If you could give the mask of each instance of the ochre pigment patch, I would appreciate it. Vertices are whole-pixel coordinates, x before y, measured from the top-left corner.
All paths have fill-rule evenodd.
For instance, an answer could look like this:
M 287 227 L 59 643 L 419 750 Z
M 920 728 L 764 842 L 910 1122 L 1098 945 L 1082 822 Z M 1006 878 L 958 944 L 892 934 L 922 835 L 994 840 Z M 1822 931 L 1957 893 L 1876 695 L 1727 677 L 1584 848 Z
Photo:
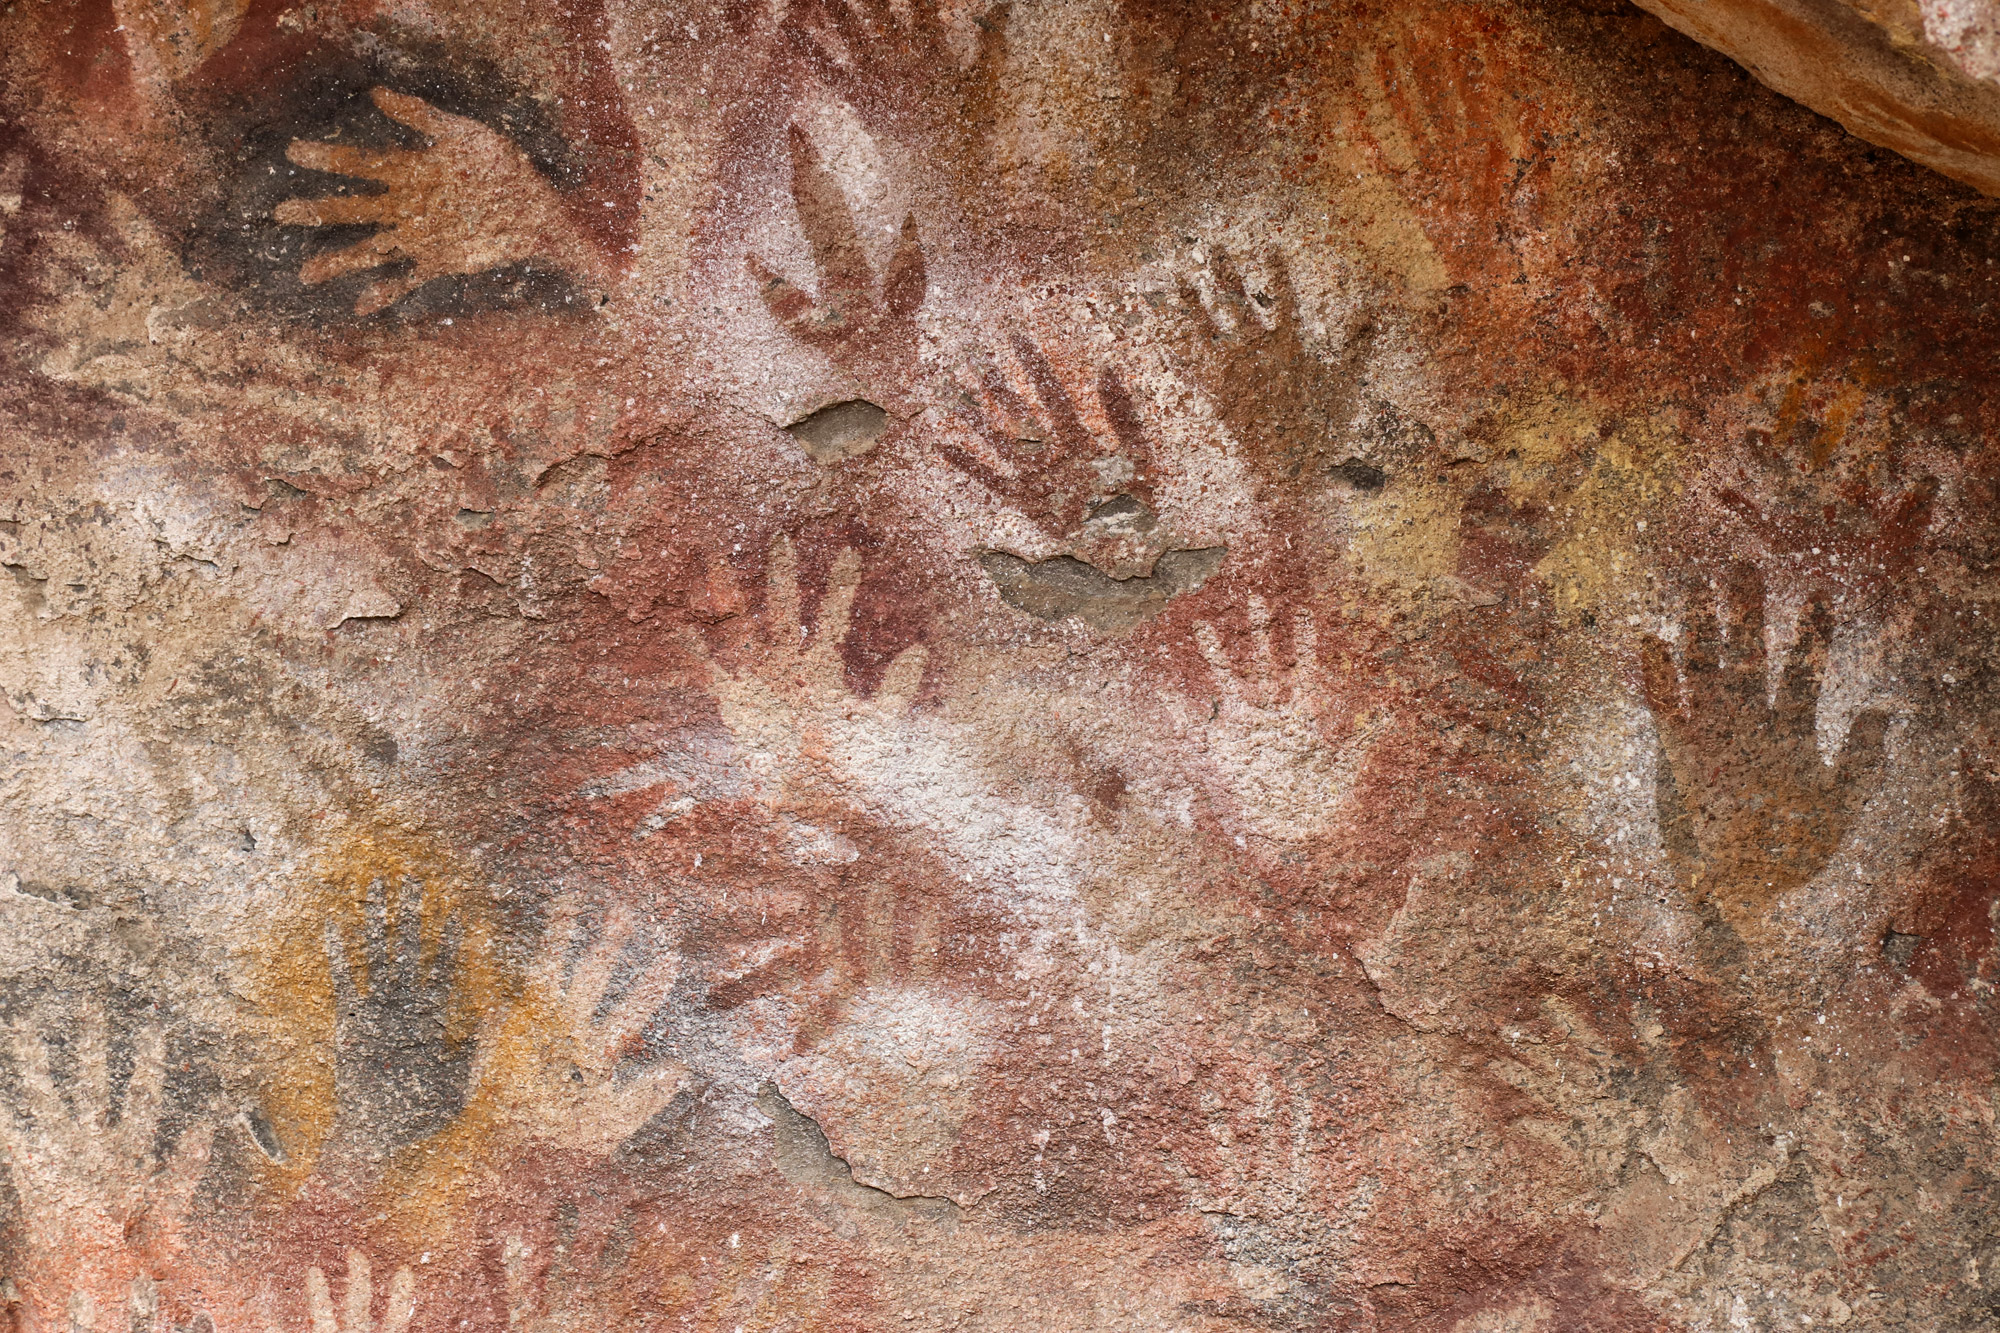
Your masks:
M 470 883 L 465 866 L 432 842 L 388 824 L 357 832 L 309 863 L 308 877 L 288 895 L 294 914 L 266 936 L 256 951 L 258 1014 L 268 1048 L 264 1118 L 272 1127 L 283 1154 L 269 1166 L 277 1188 L 309 1178 L 339 1125 L 335 1060 L 329 1058 L 341 1020 L 336 1001 L 344 994 L 393 1008 L 413 1000 L 429 1003 L 423 1017 L 443 1059 L 470 1048 L 492 1016 L 507 1012 L 518 983 L 506 979 L 494 956 L 490 898 Z M 379 1155 L 373 1174 L 395 1169 L 404 1142 Z M 465 1079 L 445 1076 L 459 1102 L 435 1129 L 462 1112 Z M 379 989 L 407 983 L 420 995 L 391 998 Z M 409 943 L 417 950 L 413 958 L 399 956 Z M 419 1117 L 434 1111 L 416 1106 Z

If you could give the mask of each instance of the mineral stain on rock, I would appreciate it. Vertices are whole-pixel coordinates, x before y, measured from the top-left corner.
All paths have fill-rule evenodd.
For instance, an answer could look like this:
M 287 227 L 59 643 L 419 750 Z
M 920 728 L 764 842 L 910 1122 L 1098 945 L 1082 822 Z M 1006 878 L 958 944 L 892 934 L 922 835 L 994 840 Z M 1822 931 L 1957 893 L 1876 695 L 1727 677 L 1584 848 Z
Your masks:
M 1387 483 L 1387 474 L 1382 468 L 1358 458 L 1350 458 L 1327 469 L 1328 475 L 1346 483 L 1359 491 L 1370 492 L 1380 491 Z

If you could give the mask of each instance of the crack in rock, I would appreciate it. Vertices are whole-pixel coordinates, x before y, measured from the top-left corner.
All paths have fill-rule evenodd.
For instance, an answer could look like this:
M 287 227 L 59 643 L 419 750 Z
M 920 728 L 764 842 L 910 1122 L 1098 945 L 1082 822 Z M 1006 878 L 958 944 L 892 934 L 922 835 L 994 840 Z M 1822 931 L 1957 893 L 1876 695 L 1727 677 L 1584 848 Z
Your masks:
M 956 1222 L 963 1211 L 949 1198 L 924 1195 L 901 1196 L 856 1180 L 849 1162 L 832 1151 L 827 1135 L 817 1121 L 795 1107 L 775 1084 L 767 1081 L 759 1089 L 755 1104 L 773 1123 L 774 1157 L 781 1173 L 791 1182 L 821 1187 L 845 1207 L 894 1221 L 917 1219 L 938 1222 Z

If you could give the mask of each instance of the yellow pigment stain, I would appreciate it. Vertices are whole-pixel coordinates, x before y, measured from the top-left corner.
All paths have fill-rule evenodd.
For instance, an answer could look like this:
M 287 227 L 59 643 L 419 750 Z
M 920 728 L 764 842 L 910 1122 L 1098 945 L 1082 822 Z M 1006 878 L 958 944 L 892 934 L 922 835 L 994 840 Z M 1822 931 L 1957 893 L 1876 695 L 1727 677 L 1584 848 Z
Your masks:
M 276 1197 L 294 1196 L 314 1178 L 354 1203 L 390 1252 L 446 1251 L 471 1243 L 481 1201 L 508 1195 L 523 1166 L 599 1161 L 677 1093 L 686 1071 L 673 1063 L 620 1068 L 636 1030 L 609 1032 L 594 1017 L 626 937 L 594 931 L 595 968 L 562 965 L 567 936 L 546 941 L 532 968 L 500 933 L 500 915 L 480 876 L 439 842 L 381 823 L 358 831 L 313 861 L 293 891 L 291 910 L 268 937 L 254 987 L 266 1052 L 264 1108 L 285 1152 L 282 1160 L 268 1165 L 265 1185 Z M 370 996 L 370 899 L 383 914 L 379 938 L 397 942 L 417 911 L 418 987 L 449 977 L 441 1012 L 443 1056 L 460 1074 L 443 1082 L 459 1099 L 439 1102 L 448 1119 L 382 1157 L 370 1155 L 383 1130 L 339 1102 L 335 956 L 345 963 L 357 996 Z M 677 968 L 667 953 L 655 953 L 655 980 L 669 986 Z M 456 944 L 449 972 L 436 970 L 440 952 Z M 627 1016 L 641 1027 L 653 1009 L 643 1004 Z M 610 994 L 614 1015 L 620 1000 L 640 988 Z
M 559 996 L 537 981 L 516 982 L 505 1002 L 494 1004 L 490 1021 L 480 1033 L 464 1110 L 449 1127 L 399 1155 L 382 1186 L 388 1209 L 387 1225 L 404 1245 L 442 1245 L 470 1229 L 479 1197 L 505 1193 L 509 1174 L 526 1159 L 574 1148 L 576 1156 L 596 1156 L 616 1144 L 569 1144 L 548 1124 L 549 1084 L 565 1081 L 579 1053 Z
M 1375 585 L 1387 592 L 1411 592 L 1456 571 L 1459 557 L 1459 519 L 1463 501 L 1451 484 L 1436 481 L 1434 469 L 1413 467 L 1398 474 L 1383 491 L 1353 502 L 1354 528 L 1348 545 L 1357 565 Z
M 335 990 L 327 926 L 332 922 L 356 989 L 365 994 L 373 984 L 366 944 L 366 911 L 372 885 L 386 903 L 386 933 L 393 941 L 406 927 L 408 911 L 420 911 L 421 954 L 428 967 L 451 935 L 458 945 L 443 1012 L 444 1040 L 452 1051 L 477 1051 L 493 1015 L 513 1015 L 520 984 L 501 966 L 495 946 L 496 915 L 478 875 L 440 843 L 381 822 L 363 827 L 310 862 L 289 896 L 289 910 L 264 939 L 251 990 L 264 1052 L 263 1107 L 283 1150 L 282 1158 L 265 1166 L 267 1188 L 280 1195 L 294 1195 L 321 1166 L 327 1149 L 363 1127 L 337 1124 Z M 434 1229 L 425 1219 L 439 1203 L 436 1189 L 412 1190 L 411 1186 L 468 1174 L 455 1157 L 471 1145 L 449 1129 L 408 1145 L 381 1164 L 378 1180 L 361 1186 L 374 1213 L 386 1214 L 390 1229 L 414 1235 Z
M 1574 621 L 1588 612 L 1599 617 L 1639 612 L 1647 596 L 1646 571 L 1653 566 L 1646 526 L 1661 519 L 1683 487 L 1678 439 L 1664 419 L 1624 422 L 1611 436 L 1600 438 L 1593 422 L 1587 432 L 1538 428 L 1528 433 L 1538 440 L 1559 446 L 1565 434 L 1578 454 L 1589 451 L 1589 468 L 1570 485 L 1552 489 L 1545 501 L 1558 537 L 1536 568 L 1563 620 Z

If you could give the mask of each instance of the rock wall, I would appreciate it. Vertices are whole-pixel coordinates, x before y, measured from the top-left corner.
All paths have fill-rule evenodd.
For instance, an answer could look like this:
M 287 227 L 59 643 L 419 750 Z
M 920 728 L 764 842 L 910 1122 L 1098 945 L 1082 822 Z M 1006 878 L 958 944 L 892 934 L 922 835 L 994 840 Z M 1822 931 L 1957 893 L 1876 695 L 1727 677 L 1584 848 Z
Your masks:
M 1643 13 L 1616 3 L 734 0 L 641 4 L 620 0 L 62 0 L 0 11 L 0 609 L 2 1308 L 21 1330 L 72 1333 L 446 1333 L 450 1330 L 1986 1329 L 2000 1315 L 1994 1004 L 2000 825 L 1996 204 L 1844 134 Z
M 1991 195 L 2000 194 L 2000 4 L 1993 0 L 1662 0 L 1636 0 L 1674 27 L 1734 57 L 1773 88 L 1834 119 L 1862 138 L 1904 154 Z

